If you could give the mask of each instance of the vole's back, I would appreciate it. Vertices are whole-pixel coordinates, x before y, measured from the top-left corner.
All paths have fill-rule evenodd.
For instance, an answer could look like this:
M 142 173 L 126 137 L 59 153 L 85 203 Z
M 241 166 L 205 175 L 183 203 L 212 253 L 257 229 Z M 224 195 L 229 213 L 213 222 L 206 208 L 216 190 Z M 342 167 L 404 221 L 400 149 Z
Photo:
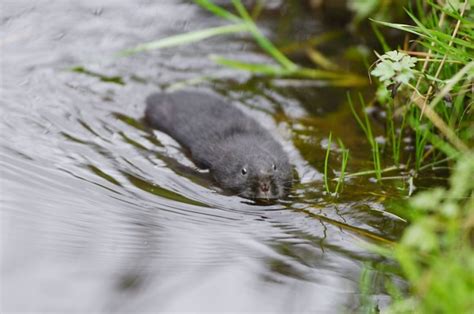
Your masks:
M 220 97 L 198 92 L 181 91 L 170 94 L 158 93 L 150 95 L 146 100 L 147 104 L 145 115 L 147 122 L 153 127 L 170 135 L 182 145 L 194 152 L 193 159 L 202 156 L 211 156 L 216 153 L 216 145 L 236 136 L 262 137 L 267 140 L 269 135 L 261 126 L 252 119 L 246 116 L 237 108 L 224 102 Z M 206 166 L 206 160 L 197 160 L 199 165 Z

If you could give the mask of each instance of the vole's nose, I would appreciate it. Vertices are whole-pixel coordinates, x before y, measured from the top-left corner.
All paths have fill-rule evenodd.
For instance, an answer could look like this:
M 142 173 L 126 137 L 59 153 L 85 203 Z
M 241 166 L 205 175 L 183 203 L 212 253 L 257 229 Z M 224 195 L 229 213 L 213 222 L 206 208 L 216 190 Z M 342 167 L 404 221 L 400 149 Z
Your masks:
M 270 186 L 269 182 L 261 182 L 260 184 L 260 188 L 262 192 L 268 192 L 270 188 Z

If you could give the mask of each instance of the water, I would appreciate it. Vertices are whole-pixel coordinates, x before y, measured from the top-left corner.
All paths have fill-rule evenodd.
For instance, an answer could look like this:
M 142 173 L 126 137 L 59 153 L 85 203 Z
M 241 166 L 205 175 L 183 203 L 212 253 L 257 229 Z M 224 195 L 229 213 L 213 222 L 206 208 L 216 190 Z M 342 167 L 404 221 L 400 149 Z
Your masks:
M 1 182 L 1 312 L 106 312 L 211 311 L 329 312 L 355 311 L 360 305 L 359 279 L 365 262 L 387 263 L 363 246 L 363 242 L 384 243 L 397 240 L 406 223 L 385 210 L 384 202 L 397 188 L 389 185 L 381 191 L 378 185 L 365 179 L 353 180 L 346 185 L 342 197 L 336 200 L 325 195 L 321 175 L 325 149 L 323 145 L 330 130 L 354 151 L 348 171 L 364 166 L 368 168 L 368 146 L 346 108 L 341 109 L 345 91 L 318 84 L 303 87 L 291 81 L 251 79 L 247 75 L 216 66 L 206 57 L 212 53 L 258 62 L 267 60 L 244 36 L 216 38 L 192 45 L 124 58 L 115 57 L 116 52 L 143 42 L 191 30 L 219 25 L 220 21 L 191 4 L 178 1 L 25 1 L 2 1 L 0 34 L 1 70 Z M 145 96 L 160 89 L 179 86 L 185 80 L 201 81 L 200 88 L 212 89 L 254 116 L 284 143 L 301 180 L 289 201 L 264 206 L 220 193 L 204 176 L 188 170 L 194 166 L 176 143 L 166 135 L 147 129 L 142 120 Z M 300 25 L 299 38 L 328 27 L 313 19 Z M 272 10 L 262 22 L 267 28 L 280 30 L 284 20 Z M 382 307 L 389 300 L 380 285 L 373 294 Z M 205 81 L 207 75 L 221 80 Z M 82 71 L 69 69 L 82 66 Z

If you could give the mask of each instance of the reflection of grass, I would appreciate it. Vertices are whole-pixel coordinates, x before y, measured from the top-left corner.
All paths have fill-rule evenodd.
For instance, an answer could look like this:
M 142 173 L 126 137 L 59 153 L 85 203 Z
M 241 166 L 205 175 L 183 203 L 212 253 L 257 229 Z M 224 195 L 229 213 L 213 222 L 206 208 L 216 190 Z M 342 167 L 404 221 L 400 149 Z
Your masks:
M 74 67 L 70 69 L 73 72 L 84 74 L 93 77 L 99 78 L 102 82 L 112 83 L 120 85 L 125 85 L 122 78 L 118 76 L 107 76 L 97 72 L 91 71 L 81 66 L 77 66 L 79 67 Z
M 182 203 L 203 207 L 209 207 L 209 206 L 201 202 L 190 199 L 178 193 L 168 189 L 161 187 L 156 184 L 151 183 L 133 174 L 122 171 L 122 173 L 129 181 L 132 184 L 139 189 L 144 191 L 164 198 Z
M 187 44 L 204 40 L 211 37 L 244 32 L 249 33 L 260 48 L 277 63 L 275 64 L 261 64 L 244 62 L 240 60 L 228 59 L 221 56 L 212 56 L 212 60 L 221 65 L 235 69 L 245 71 L 254 74 L 279 77 L 287 77 L 326 80 L 333 86 L 358 86 L 367 84 L 367 79 L 352 73 L 334 70 L 325 70 L 331 68 L 336 68 L 325 57 L 313 50 L 309 52 L 317 64 L 323 64 L 326 69 L 310 68 L 301 66 L 296 64 L 291 60 L 268 39 L 262 33 L 255 23 L 251 15 L 242 4 L 240 0 L 232 0 L 232 3 L 238 15 L 235 14 L 215 4 L 209 0 L 195 0 L 195 3 L 219 17 L 231 23 L 230 25 L 219 26 L 177 35 L 142 44 L 130 49 L 123 51 L 121 55 L 128 55 L 140 52 Z M 256 16 L 259 10 L 257 1 L 257 6 L 254 10 L 253 16 Z

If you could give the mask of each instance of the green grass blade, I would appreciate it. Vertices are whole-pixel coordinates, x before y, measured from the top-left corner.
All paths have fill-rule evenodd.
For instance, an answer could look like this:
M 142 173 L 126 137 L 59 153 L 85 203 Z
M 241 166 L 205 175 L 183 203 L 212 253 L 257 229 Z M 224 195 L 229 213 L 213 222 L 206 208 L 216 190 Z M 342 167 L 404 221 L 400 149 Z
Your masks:
M 448 80 L 446 85 L 443 88 L 430 103 L 430 107 L 434 108 L 439 101 L 448 94 L 459 81 L 463 79 L 466 74 L 470 73 L 471 70 L 474 69 L 474 61 L 471 62 L 467 64 L 452 77 Z
M 339 178 L 337 180 L 337 184 L 335 189 L 335 193 L 338 194 L 341 186 L 341 192 L 342 190 L 342 184 L 344 183 L 345 173 L 349 156 L 349 150 L 346 149 L 343 143 L 339 138 L 338 140 L 339 145 L 341 148 L 342 154 L 342 158 L 340 174 Z
M 451 38 L 452 34 L 447 34 L 440 31 L 434 30 L 429 29 L 424 26 L 420 28 L 420 27 L 404 24 L 399 24 L 373 20 L 371 20 L 379 24 L 406 32 L 414 34 L 422 38 L 428 39 L 438 44 L 443 44 L 447 45 L 448 42 L 452 40 L 456 44 L 463 46 L 469 49 L 474 49 L 474 44 L 466 40 L 455 37 L 456 38 Z
M 194 2 L 203 8 L 218 16 L 231 21 L 236 22 L 241 22 L 241 19 L 237 16 L 226 10 L 218 6 L 211 1 L 207 0 L 194 0 Z
M 299 67 L 290 60 L 273 45 L 260 31 L 257 27 L 249 14 L 245 8 L 242 4 L 240 0 L 231 0 L 237 10 L 241 16 L 247 23 L 249 27 L 249 30 L 260 47 L 270 55 L 287 70 L 294 70 Z
M 369 19 L 372 21 L 378 24 L 392 28 L 397 29 L 402 31 L 411 33 L 421 37 L 426 37 L 426 35 L 419 32 L 417 28 L 415 26 L 406 24 L 399 24 L 387 22 L 377 20 Z
M 259 64 L 255 64 L 243 62 L 214 55 L 212 55 L 210 59 L 221 65 L 236 69 L 253 73 L 257 74 L 270 75 L 280 76 L 289 75 L 291 72 L 285 69 L 278 65 Z
M 349 106 L 354 117 L 366 136 L 368 137 L 368 133 L 363 122 L 361 120 L 359 116 L 355 110 L 352 100 L 352 99 L 349 93 L 347 93 L 347 97 Z
M 246 63 L 238 60 L 230 59 L 215 55 L 211 55 L 211 59 L 218 64 L 232 68 L 257 74 L 284 77 L 304 78 L 328 80 L 331 86 L 360 86 L 365 84 L 367 82 L 363 78 L 350 74 L 304 68 L 299 68 L 296 70 L 288 70 L 279 65 L 261 64 Z
M 390 46 L 387 43 L 384 36 L 379 29 L 375 22 L 372 21 L 370 24 L 373 31 L 382 47 L 385 53 L 391 50 Z
M 329 157 L 331 148 L 332 137 L 332 133 L 330 131 L 329 135 L 326 153 L 325 157 L 324 170 L 324 183 L 326 191 L 329 194 L 331 194 L 329 186 L 328 177 Z
M 242 23 L 236 24 L 229 25 L 210 28 L 177 35 L 146 43 L 137 46 L 133 48 L 122 51 L 119 55 L 129 55 L 134 54 L 140 52 L 171 47 L 195 42 L 215 36 L 232 33 L 236 33 L 241 32 L 248 31 L 248 27 L 246 23 Z

